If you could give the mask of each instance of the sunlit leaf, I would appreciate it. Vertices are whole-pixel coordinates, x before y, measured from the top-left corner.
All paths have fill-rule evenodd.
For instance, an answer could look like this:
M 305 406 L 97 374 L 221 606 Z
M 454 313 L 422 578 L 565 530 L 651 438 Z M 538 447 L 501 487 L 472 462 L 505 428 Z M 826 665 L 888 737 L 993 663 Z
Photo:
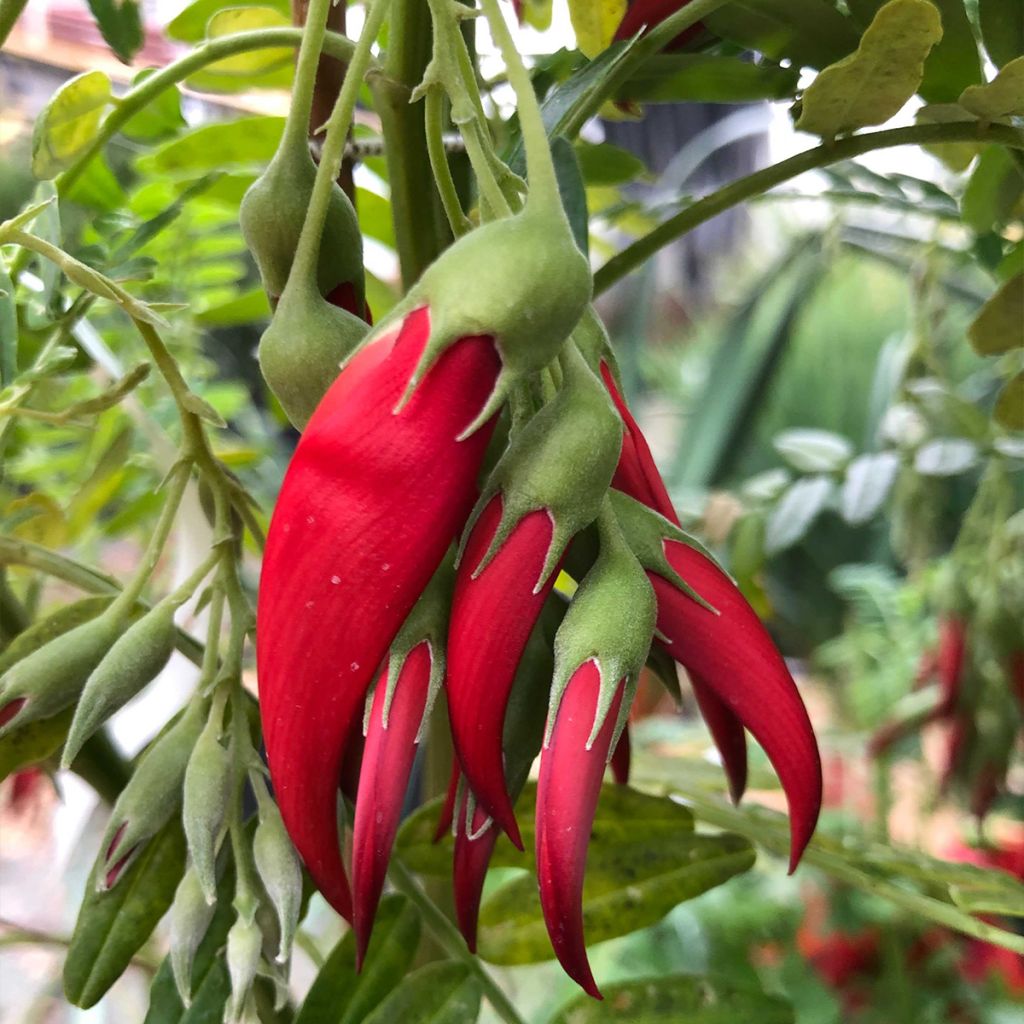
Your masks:
M 112 98 L 110 80 L 103 71 L 88 71 L 65 82 L 52 96 L 37 118 L 32 138 L 32 172 L 38 179 L 53 179 L 91 145 L 104 112 Z
M 578 48 L 587 56 L 592 58 L 608 47 L 627 9 L 627 0 L 569 0 L 569 8 L 572 25 L 576 35 Z
M 973 85 L 964 90 L 957 102 L 961 106 L 981 119 L 991 121 L 1012 116 L 1024 116 L 1024 57 L 1019 57 L 1004 66 L 994 80 L 984 85 Z

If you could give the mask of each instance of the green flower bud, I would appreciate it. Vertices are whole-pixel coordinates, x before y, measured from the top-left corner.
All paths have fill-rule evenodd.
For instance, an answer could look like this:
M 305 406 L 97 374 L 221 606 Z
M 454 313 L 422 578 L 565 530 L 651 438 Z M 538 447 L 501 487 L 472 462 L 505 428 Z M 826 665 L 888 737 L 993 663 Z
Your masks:
M 216 902 L 216 858 L 230 795 L 232 771 L 227 752 L 219 741 L 221 723 L 218 715 L 211 715 L 197 740 L 185 771 L 183 791 L 183 821 L 189 850 L 200 886 L 207 900 L 211 905 Z
M 74 703 L 91 673 L 109 651 L 124 629 L 124 619 L 111 616 L 108 612 L 69 630 L 12 665 L 0 679 L 0 739 L 14 726 L 53 716 Z
M 253 839 L 253 852 L 257 870 L 269 898 L 276 912 L 280 928 L 279 948 L 276 952 L 276 961 L 282 964 L 288 961 L 301 907 L 302 887 L 301 866 L 276 804 L 265 791 L 264 787 L 259 786 L 259 820 Z
M 192 965 L 197 949 L 205 936 L 215 912 L 215 907 L 208 903 L 193 868 L 189 867 L 178 886 L 170 912 L 170 962 L 177 990 L 185 1007 L 190 1006 Z
M 104 870 L 98 873 L 101 888 L 111 888 L 148 840 L 162 828 L 179 806 L 185 769 L 202 727 L 204 719 L 204 706 L 194 700 L 167 730 L 153 742 L 141 756 L 131 778 L 116 802 L 102 843 L 100 856 L 104 858 Z
M 177 605 L 164 600 L 126 630 L 105 655 L 87 680 L 79 700 L 60 764 L 66 769 L 77 755 L 85 741 L 113 714 L 138 693 L 164 668 L 174 649 L 176 634 L 174 615 Z
M 108 596 L 91 596 L 61 607 L 35 622 L 15 637 L 0 655 L 0 678 L 15 664 L 68 631 L 95 618 L 108 608 L 113 598 Z
M 231 998 L 226 1020 L 235 1021 L 240 1019 L 249 996 L 259 965 L 262 946 L 262 933 L 253 916 L 239 914 L 227 936 L 226 957 L 231 985 Z

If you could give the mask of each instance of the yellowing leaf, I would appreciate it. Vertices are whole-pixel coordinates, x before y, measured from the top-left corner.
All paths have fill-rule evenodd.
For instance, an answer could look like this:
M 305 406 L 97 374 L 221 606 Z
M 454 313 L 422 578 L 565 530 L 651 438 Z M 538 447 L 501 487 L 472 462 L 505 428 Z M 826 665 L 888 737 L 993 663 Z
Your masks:
M 1006 282 L 984 305 L 968 329 L 968 334 L 973 347 L 980 355 L 996 355 L 1024 346 L 1024 274 L 1019 274 Z
M 828 138 L 863 127 L 883 123 L 896 114 L 916 91 L 922 79 L 925 59 L 942 34 L 941 20 L 938 11 L 929 0 L 890 0 L 877 13 L 855 52 L 824 69 L 803 95 L 796 128 Z
M 522 7 L 522 19 L 525 23 L 538 30 L 543 31 L 550 27 L 552 18 L 552 0 L 523 0 Z
M 589 58 L 593 58 L 609 46 L 627 8 L 627 0 L 569 0 L 571 21 L 575 32 L 579 49 Z
M 1005 65 L 993 81 L 984 85 L 973 85 L 964 90 L 958 101 L 959 105 L 982 119 L 990 121 L 1012 116 L 1024 116 L 1024 57 L 1019 57 Z
M 288 27 L 292 24 L 289 18 L 273 8 L 260 6 L 245 7 L 230 7 L 213 15 L 207 24 L 207 38 L 211 39 L 251 30 Z M 262 73 L 292 61 L 294 54 L 294 49 L 286 47 L 253 50 L 217 61 L 205 67 L 207 73 L 242 76 Z
M 34 128 L 32 144 L 32 172 L 39 179 L 52 179 L 72 163 L 92 142 L 105 109 L 111 101 L 110 79 L 102 71 L 90 71 L 72 78 L 58 89 L 38 117 Z

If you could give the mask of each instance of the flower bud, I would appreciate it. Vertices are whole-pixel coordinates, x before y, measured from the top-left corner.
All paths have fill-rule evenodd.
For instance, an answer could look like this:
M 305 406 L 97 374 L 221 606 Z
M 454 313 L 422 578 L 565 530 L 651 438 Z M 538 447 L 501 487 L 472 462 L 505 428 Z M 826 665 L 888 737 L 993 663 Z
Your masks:
M 183 821 L 189 849 L 198 881 L 207 900 L 211 905 L 216 902 L 216 858 L 230 795 L 232 773 L 228 754 L 220 742 L 221 723 L 218 714 L 212 714 L 203 729 L 189 758 L 184 778 L 183 795 Z
M 94 619 L 109 607 L 113 597 L 103 595 L 88 597 L 60 607 L 29 625 L 25 630 L 15 636 L 0 655 L 0 680 L 13 665 L 70 630 Z
M 77 755 L 85 741 L 113 714 L 138 693 L 163 669 L 174 649 L 176 630 L 174 620 L 175 604 L 164 600 L 126 630 L 113 645 L 87 680 L 79 700 L 61 761 L 62 768 L 67 768 Z
M 276 804 L 260 785 L 259 790 L 259 820 L 253 839 L 253 852 L 257 870 L 276 913 L 280 928 L 280 941 L 276 957 L 277 963 L 284 963 L 288 960 L 300 913 L 302 892 L 302 876 L 298 857 L 289 837 Z
M 112 616 L 107 612 L 70 630 L 13 664 L 0 679 L 0 738 L 14 726 L 49 717 L 74 703 L 89 676 L 107 653 L 124 628 L 124 620 Z
M 151 744 L 142 755 L 132 776 L 116 802 L 101 846 L 101 854 L 104 858 L 104 869 L 99 875 L 102 887 L 108 889 L 112 887 L 146 842 L 159 831 L 179 806 L 183 776 L 190 755 L 202 728 L 204 706 L 194 701 L 169 728 Z
M 227 935 L 226 958 L 231 985 L 231 1000 L 225 1020 L 236 1021 L 241 1018 L 259 966 L 262 946 L 262 933 L 253 915 L 239 914 Z
M 216 908 L 207 901 L 193 867 L 188 867 L 178 886 L 170 912 L 170 962 L 176 986 L 181 999 L 186 1008 L 191 1004 L 191 976 L 194 957 L 210 925 Z

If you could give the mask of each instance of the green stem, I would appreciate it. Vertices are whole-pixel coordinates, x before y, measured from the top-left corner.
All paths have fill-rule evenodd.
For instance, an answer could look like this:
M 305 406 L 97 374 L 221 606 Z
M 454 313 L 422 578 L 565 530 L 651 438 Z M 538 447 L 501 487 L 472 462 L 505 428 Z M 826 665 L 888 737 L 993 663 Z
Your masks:
M 0 536 L 0 565 L 21 565 L 64 581 L 87 593 L 116 596 L 121 592 L 121 587 L 117 580 L 101 571 L 31 542 L 7 536 Z M 198 667 L 202 665 L 205 647 L 187 633 L 179 629 L 176 638 L 176 648 Z M 146 601 L 138 600 L 135 607 L 148 610 L 153 606 Z
M 508 1024 L 526 1024 L 505 993 L 486 970 L 480 960 L 468 951 L 463 938 L 456 927 L 433 902 L 426 894 L 413 875 L 397 857 L 393 857 L 389 870 L 389 877 L 396 890 L 406 896 L 419 910 L 427 926 L 439 942 L 453 958 L 467 966 L 480 982 L 486 997 L 498 1015 Z
M 982 125 L 978 122 L 955 122 L 946 124 L 922 124 L 866 133 L 823 144 L 732 182 L 713 193 L 691 204 L 627 247 L 602 266 L 595 275 L 595 294 L 599 294 L 633 270 L 661 248 L 721 213 L 780 184 L 808 171 L 877 150 L 904 145 L 928 145 L 955 142 L 983 142 L 1000 144 L 1015 149 L 1024 149 L 1024 131 L 1005 125 Z
M 556 209 L 564 217 L 556 173 L 541 112 L 531 80 L 515 44 L 497 0 L 482 0 L 482 7 L 490 26 L 492 35 L 500 50 L 506 67 L 509 81 L 516 95 L 518 116 L 525 149 L 529 190 L 527 204 L 538 204 L 539 209 L 549 212 Z
M 307 137 L 321 52 L 324 42 L 328 14 L 333 0 L 311 0 L 308 7 L 293 83 L 291 100 L 280 148 L 290 147 L 301 151 L 308 146 Z
M 462 208 L 443 141 L 444 125 L 444 98 L 440 89 L 431 88 L 426 91 L 425 102 L 425 124 L 427 147 L 432 171 L 445 213 L 454 236 L 457 237 L 469 231 L 470 225 Z
M 330 203 L 331 195 L 341 168 L 346 143 L 360 89 L 372 60 L 371 48 L 379 33 L 391 0 L 375 0 L 370 8 L 358 42 L 350 58 L 344 81 L 329 121 L 314 185 L 298 245 L 292 271 L 301 280 L 315 280 L 321 238 Z
M 5 42 L 15 23 L 27 4 L 27 0 L 0 0 L 0 47 Z
M 300 46 L 303 36 L 302 28 L 283 27 L 243 32 L 207 41 L 183 57 L 150 76 L 119 99 L 116 107 L 104 120 L 91 144 L 56 181 L 59 191 L 64 195 L 81 176 L 89 163 L 130 119 L 164 91 L 210 64 L 230 56 L 267 48 Z M 324 53 L 344 61 L 349 61 L 355 45 L 343 35 L 328 32 L 324 38 Z

